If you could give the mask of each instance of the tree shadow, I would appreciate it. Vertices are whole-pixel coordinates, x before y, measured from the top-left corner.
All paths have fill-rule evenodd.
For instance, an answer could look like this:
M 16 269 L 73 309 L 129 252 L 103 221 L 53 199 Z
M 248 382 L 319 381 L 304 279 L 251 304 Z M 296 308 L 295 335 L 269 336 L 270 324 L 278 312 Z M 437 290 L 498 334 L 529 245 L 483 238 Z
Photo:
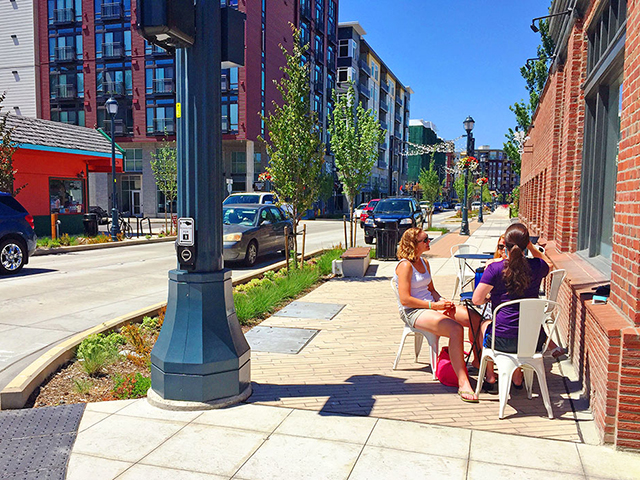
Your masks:
M 20 272 L 16 274 L 4 275 L 0 275 L 0 279 L 20 278 L 35 275 L 48 273 L 55 272 L 59 271 L 55 269 L 43 268 L 30 268 L 26 265 Z

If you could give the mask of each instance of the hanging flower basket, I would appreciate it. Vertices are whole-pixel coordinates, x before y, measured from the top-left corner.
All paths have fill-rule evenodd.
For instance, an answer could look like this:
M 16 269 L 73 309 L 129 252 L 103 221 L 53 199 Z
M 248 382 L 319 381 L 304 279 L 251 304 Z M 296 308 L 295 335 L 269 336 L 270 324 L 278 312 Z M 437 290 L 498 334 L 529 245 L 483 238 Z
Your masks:
M 458 168 L 461 170 L 469 169 L 471 171 L 475 171 L 478 166 L 478 161 L 475 157 L 469 156 L 465 156 L 467 157 L 461 157 L 459 161 L 457 163 Z
M 477 185 L 480 186 L 486 185 L 488 182 L 488 178 L 486 177 L 481 177 L 477 179 L 476 182 Z
M 269 172 L 266 171 L 258 175 L 258 181 L 264 182 L 266 181 L 270 181 L 272 178 Z

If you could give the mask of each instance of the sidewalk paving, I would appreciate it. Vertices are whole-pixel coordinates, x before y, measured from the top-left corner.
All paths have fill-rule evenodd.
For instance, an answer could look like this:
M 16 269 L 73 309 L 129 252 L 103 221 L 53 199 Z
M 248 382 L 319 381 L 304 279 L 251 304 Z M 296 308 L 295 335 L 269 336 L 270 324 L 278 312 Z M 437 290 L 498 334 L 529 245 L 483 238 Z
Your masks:
M 418 363 L 414 363 L 413 341 L 407 341 L 397 370 L 392 370 L 403 327 L 389 283 L 396 262 L 373 262 L 369 276 L 361 279 L 332 279 L 299 300 L 308 302 L 346 305 L 332 320 L 303 319 L 275 315 L 261 323 L 261 327 L 307 328 L 320 330 L 297 355 L 252 351 L 253 395 L 243 404 L 226 409 L 201 412 L 174 412 L 152 408 L 145 399 L 87 404 L 69 464 L 67 479 L 193 479 L 310 479 L 495 478 L 640 478 L 640 456 L 589 444 L 597 442 L 591 418 L 571 398 L 579 396 L 570 363 L 547 360 L 547 380 L 556 419 L 548 420 L 536 383 L 533 400 L 527 400 L 525 392 L 512 390 L 505 420 L 498 420 L 498 397 L 482 394 L 478 405 L 461 402 L 454 389 L 433 380 L 426 341 Z M 509 222 L 503 211 L 486 217 L 484 225 L 472 224 L 472 237 L 447 235 L 435 242 L 429 255 L 435 286 L 446 297 L 451 297 L 456 269 L 448 251 L 452 245 L 466 241 L 491 252 Z

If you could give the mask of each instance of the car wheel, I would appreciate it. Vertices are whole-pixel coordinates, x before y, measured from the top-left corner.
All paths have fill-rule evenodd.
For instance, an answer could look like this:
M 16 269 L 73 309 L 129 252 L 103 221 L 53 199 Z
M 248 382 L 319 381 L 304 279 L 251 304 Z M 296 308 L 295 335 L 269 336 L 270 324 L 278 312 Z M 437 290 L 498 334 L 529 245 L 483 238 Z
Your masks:
M 258 246 L 256 241 L 252 240 L 248 245 L 245 257 L 244 262 L 246 266 L 251 267 L 255 265 L 258 255 Z
M 290 252 L 293 247 L 294 243 L 294 236 L 292 235 L 291 234 L 288 238 L 288 242 L 287 244 Z M 286 253 L 286 245 L 285 248 L 284 247 L 281 252 L 284 256 Z
M 370 236 L 365 236 L 364 239 L 365 243 L 368 244 L 373 244 L 373 241 L 374 237 Z
M 22 242 L 12 239 L 7 239 L 0 242 L 0 274 L 14 274 L 19 272 L 23 267 L 27 259 L 27 252 Z

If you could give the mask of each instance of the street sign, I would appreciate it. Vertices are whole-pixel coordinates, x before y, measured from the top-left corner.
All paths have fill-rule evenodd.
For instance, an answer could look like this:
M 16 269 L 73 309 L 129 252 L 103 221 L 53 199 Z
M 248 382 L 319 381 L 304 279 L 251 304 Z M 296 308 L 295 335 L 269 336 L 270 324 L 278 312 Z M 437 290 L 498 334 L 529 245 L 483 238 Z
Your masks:
M 178 218 L 178 245 L 183 246 L 193 246 L 195 237 L 194 224 L 194 220 L 191 218 Z

